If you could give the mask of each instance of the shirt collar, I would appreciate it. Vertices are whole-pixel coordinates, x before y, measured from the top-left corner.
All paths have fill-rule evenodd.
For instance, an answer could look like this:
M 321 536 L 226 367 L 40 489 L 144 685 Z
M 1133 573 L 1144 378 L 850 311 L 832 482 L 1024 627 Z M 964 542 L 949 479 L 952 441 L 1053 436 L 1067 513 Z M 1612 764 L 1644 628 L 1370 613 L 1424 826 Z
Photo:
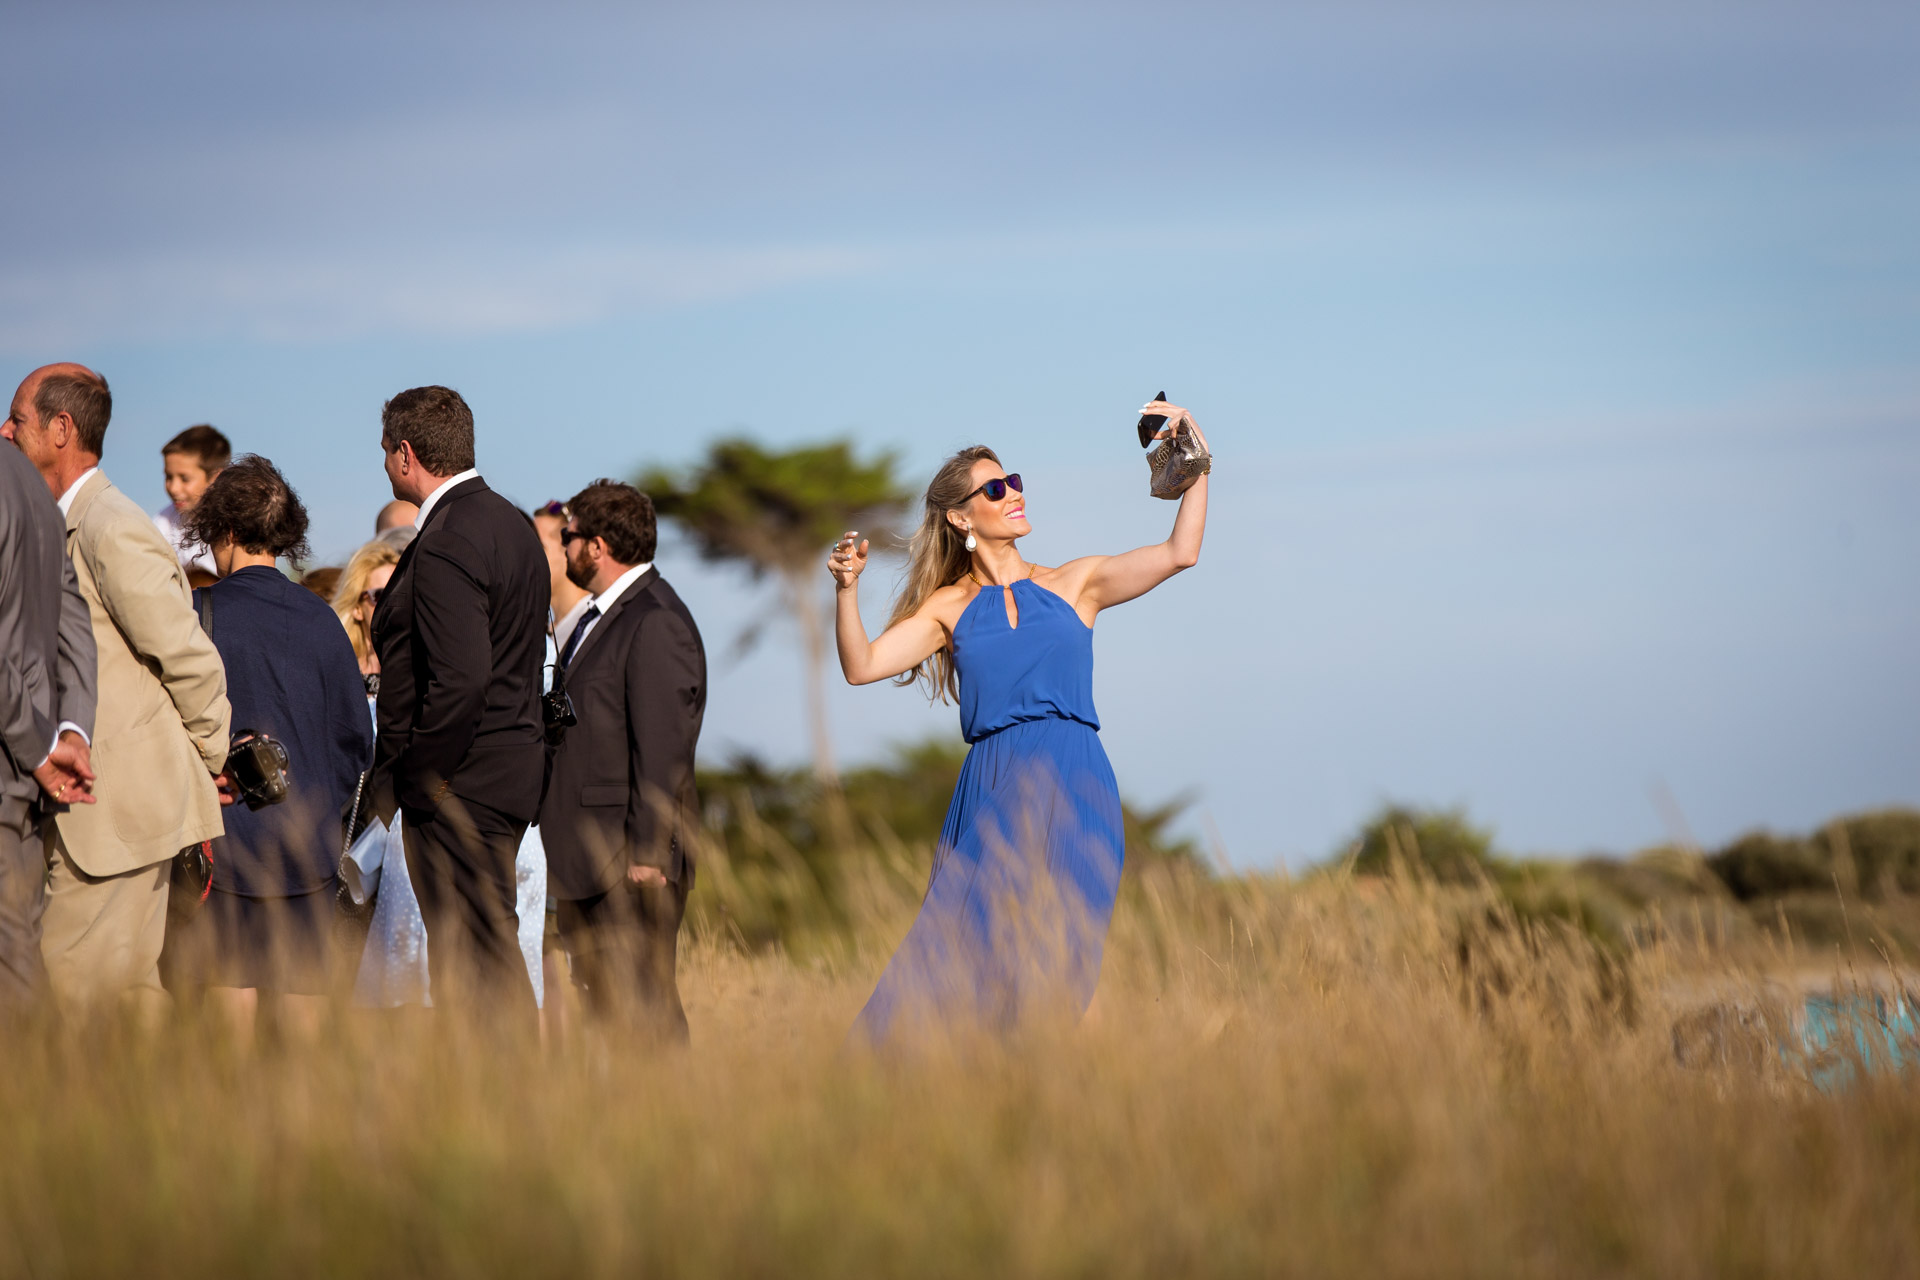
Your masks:
M 632 567 L 615 580 L 605 591 L 593 597 L 593 603 L 603 617 L 631 587 L 636 580 L 652 568 L 651 562 L 646 562 Z
M 58 500 L 58 506 L 63 518 L 67 518 L 70 514 L 70 510 L 80 488 L 93 476 L 100 470 L 97 465 L 85 470 L 72 484 Z
M 455 486 L 468 480 L 480 478 L 480 473 L 475 468 L 469 468 L 449 477 L 422 502 L 414 523 L 416 529 L 423 528 L 431 512 L 443 496 Z

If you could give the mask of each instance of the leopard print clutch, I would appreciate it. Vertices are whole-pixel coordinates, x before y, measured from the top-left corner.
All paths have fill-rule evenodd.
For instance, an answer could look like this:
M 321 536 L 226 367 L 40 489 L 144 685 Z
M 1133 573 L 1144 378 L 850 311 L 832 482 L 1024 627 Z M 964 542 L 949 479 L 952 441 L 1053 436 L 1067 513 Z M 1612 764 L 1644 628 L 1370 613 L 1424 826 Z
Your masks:
M 1195 437 L 1184 420 L 1174 428 L 1174 434 L 1161 442 L 1145 456 L 1150 469 L 1150 492 L 1153 497 L 1170 500 L 1180 497 L 1202 476 L 1210 473 L 1212 457 Z

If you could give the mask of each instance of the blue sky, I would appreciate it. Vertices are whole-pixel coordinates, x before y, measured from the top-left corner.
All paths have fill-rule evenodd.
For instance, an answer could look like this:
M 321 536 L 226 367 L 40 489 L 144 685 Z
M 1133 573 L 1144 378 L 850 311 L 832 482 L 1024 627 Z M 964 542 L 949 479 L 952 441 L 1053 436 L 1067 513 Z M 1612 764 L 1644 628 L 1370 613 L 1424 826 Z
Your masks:
M 1199 569 L 1101 622 L 1096 690 L 1122 788 L 1147 801 L 1198 788 L 1191 826 L 1241 866 L 1321 859 L 1382 799 L 1465 805 L 1515 852 L 1624 851 L 1677 834 L 1652 797 L 1664 789 L 1693 837 L 1710 844 L 1757 825 L 1802 829 L 1845 809 L 1920 801 L 1920 502 L 1920 10 L 1899 4 L 1358 4 L 1331 5 L 703 6 L 8 6 L 0 27 L 38 73 L 13 79 L 0 129 L 14 178 L 0 216 L 0 355 L 16 372 L 65 357 L 100 367 L 117 393 L 106 467 L 139 500 L 160 504 L 159 442 L 203 419 L 284 466 L 311 505 L 322 560 L 349 552 L 380 501 L 378 405 L 402 386 L 446 381 L 474 403 L 489 479 L 527 504 L 697 451 L 723 430 L 789 443 L 840 434 L 901 451 L 916 480 L 959 444 L 993 442 L 1028 479 L 1038 560 L 1118 549 L 1163 536 L 1173 508 L 1147 498 L 1131 417 L 1161 387 L 1196 410 L 1219 455 L 1213 528 Z M 668 544 L 661 562 L 701 617 L 717 666 L 705 750 L 799 759 L 805 740 L 792 644 L 777 634 L 742 661 L 727 649 L 758 603 L 751 585 Z M 885 687 L 835 691 L 835 735 L 847 759 L 955 726 L 953 712 Z

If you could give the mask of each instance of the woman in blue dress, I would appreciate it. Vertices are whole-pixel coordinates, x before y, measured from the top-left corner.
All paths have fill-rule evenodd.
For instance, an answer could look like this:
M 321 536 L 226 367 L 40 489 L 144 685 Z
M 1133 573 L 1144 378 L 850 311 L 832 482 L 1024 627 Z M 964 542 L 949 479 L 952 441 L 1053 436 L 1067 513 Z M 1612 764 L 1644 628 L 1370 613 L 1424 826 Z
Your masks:
M 911 539 L 907 578 L 884 631 L 870 642 L 858 610 L 857 587 L 869 546 L 851 531 L 835 545 L 828 565 L 836 581 L 837 652 L 849 684 L 924 681 L 933 697 L 958 700 L 963 734 L 970 746 L 943 826 L 929 888 L 918 916 L 861 1014 L 854 1034 L 875 1043 L 919 1031 L 974 1025 L 1002 1027 L 1052 1010 L 1078 1019 L 1093 998 L 1124 856 L 1120 801 L 1092 700 L 1092 627 L 1100 611 L 1136 598 L 1197 561 L 1204 531 L 1208 481 L 1204 474 L 1183 496 L 1168 540 L 1119 555 L 1083 557 L 1052 568 L 1024 561 L 1016 543 L 1031 530 L 1020 476 L 1006 473 L 993 450 L 978 445 L 950 457 L 928 486 L 921 523 Z M 1195 431 L 1186 410 L 1157 400 L 1143 409 Z

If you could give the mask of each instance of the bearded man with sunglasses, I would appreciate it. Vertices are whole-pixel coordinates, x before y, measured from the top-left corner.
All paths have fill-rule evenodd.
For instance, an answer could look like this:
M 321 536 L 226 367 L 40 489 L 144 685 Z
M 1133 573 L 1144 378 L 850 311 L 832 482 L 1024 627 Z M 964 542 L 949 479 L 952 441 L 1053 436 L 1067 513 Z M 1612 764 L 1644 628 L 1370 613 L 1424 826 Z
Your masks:
M 590 1014 L 620 1019 L 661 1041 L 683 1042 L 689 1034 L 675 979 L 677 934 L 694 874 L 691 843 L 699 821 L 693 762 L 708 690 L 701 634 L 683 602 L 652 566 L 657 539 L 655 513 L 648 497 L 628 484 L 597 480 L 571 500 L 562 539 L 570 579 L 594 594 L 560 651 L 553 685 L 571 704 L 574 720 L 551 749 L 550 775 L 540 821 L 562 944 Z

